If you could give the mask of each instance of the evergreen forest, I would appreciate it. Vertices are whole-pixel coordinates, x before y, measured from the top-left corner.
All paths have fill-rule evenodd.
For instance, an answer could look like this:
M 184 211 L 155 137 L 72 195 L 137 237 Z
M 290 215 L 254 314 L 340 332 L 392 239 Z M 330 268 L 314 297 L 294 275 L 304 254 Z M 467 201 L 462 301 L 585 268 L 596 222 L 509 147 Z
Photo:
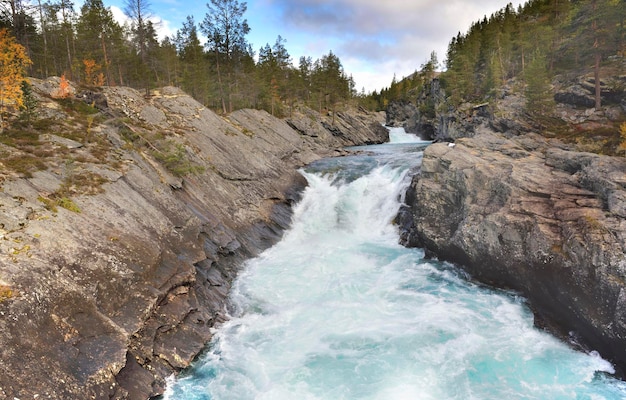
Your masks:
M 556 76 L 593 74 L 596 86 L 596 108 L 600 109 L 600 79 L 624 75 L 624 58 L 626 54 L 626 2 L 622 0 L 531 0 L 516 9 L 511 4 L 473 24 L 466 33 L 459 32 L 449 43 L 444 65 L 440 65 L 436 54 L 432 53 L 431 58 L 424 63 L 419 71 L 399 81 L 394 79 L 390 86 L 372 95 L 378 107 L 383 108 L 391 101 L 412 99 L 429 84 L 436 71 L 443 70 L 439 77 L 452 105 L 456 106 L 463 102 L 481 103 L 497 98 L 508 82 L 517 81 L 517 89 L 526 95 L 528 112 L 548 112 L 552 95 L 549 86 Z M 611 80 L 608 84 L 616 86 L 615 90 L 624 90 L 625 81 Z
M 251 31 L 245 18 L 247 3 L 236 0 L 209 0 L 205 14 L 199 21 L 191 14 L 174 35 L 159 41 L 148 0 L 125 0 L 124 12 L 132 23 L 122 26 L 116 21 L 110 8 L 101 0 L 87 0 L 79 7 L 70 0 L 0 0 L 0 28 L 5 30 L 23 47 L 30 62 L 23 63 L 25 74 L 35 78 L 57 76 L 87 87 L 110 85 L 130 86 L 147 92 L 151 89 L 170 85 L 179 87 L 207 106 L 220 113 L 226 113 L 243 108 L 264 109 L 276 116 L 285 116 L 298 101 L 318 110 L 333 110 L 357 97 L 352 77 L 347 75 L 340 60 L 332 51 L 316 60 L 309 57 L 301 57 L 296 66 L 285 46 L 286 40 L 279 35 L 273 44 L 267 44 L 255 51 L 245 36 Z
M 613 68 L 611 76 L 623 75 L 624 58 L 626 54 L 626 0 L 531 0 L 515 9 L 512 4 L 472 24 L 468 31 L 451 38 L 444 62 L 440 63 L 434 52 L 414 74 L 399 80 L 393 79 L 389 87 L 372 93 L 356 92 L 354 80 L 344 69 L 340 59 L 331 51 L 319 59 L 303 57 L 296 61 L 292 59 L 281 36 L 273 43 L 254 50 L 246 37 L 250 30 L 245 16 L 247 4 L 236 0 L 209 0 L 205 14 L 200 21 L 190 14 L 175 35 L 159 41 L 148 0 L 125 0 L 125 12 L 131 23 L 123 26 L 116 22 L 110 8 L 101 0 L 87 0 L 79 7 L 70 0 L 0 0 L 0 26 L 24 48 L 26 57 L 23 64 L 26 75 L 38 78 L 61 76 L 83 86 L 120 85 L 146 90 L 169 85 L 180 87 L 206 106 L 225 114 L 241 108 L 264 109 L 276 116 L 287 116 L 296 104 L 303 104 L 320 111 L 332 111 L 347 104 L 357 104 L 368 109 L 384 110 L 390 102 L 415 98 L 437 76 L 453 107 L 464 102 L 480 103 L 497 97 L 507 82 L 518 81 L 518 90 L 525 92 L 529 111 L 544 112 L 551 106 L 550 82 L 558 75 L 594 73 L 596 85 L 596 108 L 600 107 L 600 83 L 602 71 Z M 610 81 L 615 87 L 624 91 L 625 81 Z

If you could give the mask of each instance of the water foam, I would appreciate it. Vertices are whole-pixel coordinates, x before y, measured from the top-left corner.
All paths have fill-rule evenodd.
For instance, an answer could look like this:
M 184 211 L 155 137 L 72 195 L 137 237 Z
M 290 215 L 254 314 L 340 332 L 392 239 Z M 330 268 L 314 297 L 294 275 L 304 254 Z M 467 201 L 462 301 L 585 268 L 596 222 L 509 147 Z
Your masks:
M 392 225 L 411 164 L 419 161 L 419 154 L 407 155 L 405 165 L 400 168 L 383 148 L 378 154 L 358 157 L 379 157 L 378 162 L 351 160 L 350 164 L 362 167 L 361 176 L 330 173 L 302 171 L 309 183 L 302 200 L 295 208 L 292 227 L 280 243 L 249 262 L 234 284 L 231 295 L 232 315 L 217 331 L 208 353 L 189 372 L 169 385 L 166 398 L 179 400 L 200 399 L 334 400 L 341 399 L 393 400 L 412 399 L 617 399 L 626 397 L 625 385 L 604 374 L 612 371 L 611 365 L 596 355 L 577 352 L 533 326 L 533 317 L 521 298 L 509 293 L 487 289 L 467 281 L 463 273 L 452 266 L 423 258 L 423 251 L 399 247 L 396 228 Z

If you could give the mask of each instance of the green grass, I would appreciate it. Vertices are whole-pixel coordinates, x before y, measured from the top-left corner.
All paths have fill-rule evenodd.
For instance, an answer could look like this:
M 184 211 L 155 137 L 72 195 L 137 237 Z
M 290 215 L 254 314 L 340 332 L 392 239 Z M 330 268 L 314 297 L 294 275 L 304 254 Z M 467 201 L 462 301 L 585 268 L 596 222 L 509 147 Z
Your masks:
M 99 112 L 96 108 L 80 100 L 69 98 L 59 99 L 56 100 L 62 107 L 65 112 L 72 114 L 88 115 L 95 114 Z
M 81 211 L 80 209 L 72 199 L 65 197 L 63 197 L 59 199 L 58 198 L 57 202 L 59 206 L 73 212 L 80 213 Z
M 152 150 L 152 154 L 158 161 L 162 163 L 164 167 L 174 175 L 180 177 L 190 174 L 199 174 L 205 171 L 203 166 L 196 165 L 189 160 L 184 146 L 171 140 L 158 141 L 159 151 Z
M 56 200 L 41 196 L 38 196 L 37 200 L 44 204 L 44 207 L 48 210 L 54 213 L 58 212 L 57 204 Z

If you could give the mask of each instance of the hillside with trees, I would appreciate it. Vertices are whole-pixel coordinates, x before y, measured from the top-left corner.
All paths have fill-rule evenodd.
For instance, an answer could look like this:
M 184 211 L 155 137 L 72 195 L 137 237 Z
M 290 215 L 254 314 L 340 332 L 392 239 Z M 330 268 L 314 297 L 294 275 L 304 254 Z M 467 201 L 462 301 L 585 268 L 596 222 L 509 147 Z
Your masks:
M 447 56 L 445 80 L 452 82 L 451 91 L 454 97 L 475 100 L 487 97 L 500 90 L 508 79 L 519 77 L 526 81 L 532 109 L 538 99 L 537 86 L 544 86 L 544 81 L 558 74 L 578 71 L 585 72 L 592 66 L 594 74 L 598 74 L 603 61 L 610 62 L 609 57 L 623 57 L 626 44 L 624 23 L 626 19 L 626 8 L 622 1 L 610 0 L 576 1 L 552 0 L 532 0 L 515 12 L 511 5 L 472 25 L 466 35 L 457 35 L 450 43 Z M 600 91 L 596 90 L 596 108 L 600 108 Z M 600 80 L 596 78 L 596 87 L 600 88 Z
M 245 15 L 248 5 L 237 0 L 209 0 L 205 15 L 189 15 L 176 34 L 159 41 L 156 28 L 150 19 L 152 15 L 149 2 L 145 0 L 125 0 L 125 12 L 132 24 L 122 26 L 114 19 L 111 9 L 101 0 L 85 0 L 77 13 L 73 1 L 63 0 L 36 1 L 4 0 L 0 2 L 0 28 L 4 28 L 24 49 L 32 63 L 24 66 L 26 75 L 43 79 L 54 76 L 61 76 L 82 86 L 127 86 L 143 90 L 167 86 L 176 86 L 191 94 L 195 99 L 216 111 L 227 113 L 243 108 L 263 109 L 277 116 L 288 115 L 293 104 L 302 103 L 318 110 L 333 110 L 356 97 L 353 79 L 344 71 L 341 61 L 332 51 L 316 60 L 303 56 L 296 67 L 285 45 L 287 41 L 279 35 L 273 44 L 265 44 L 256 51 L 245 37 L 250 31 Z
M 451 39 L 446 56 L 444 72 L 440 78 L 449 92 L 453 103 L 464 101 L 479 102 L 490 98 L 512 78 L 526 79 L 531 86 L 543 78 L 548 79 L 559 74 L 592 70 L 595 74 L 603 67 L 623 58 L 626 52 L 626 6 L 618 0 L 571 1 L 563 0 L 532 0 L 515 10 L 511 3 L 499 11 L 472 24 L 467 33 L 459 33 Z M 441 67 L 434 52 L 430 59 L 421 66 L 421 70 L 399 82 L 395 80 L 379 94 L 380 103 L 406 98 L 409 94 L 419 90 L 433 70 Z
M 612 106 L 620 107 L 626 85 L 625 69 L 626 43 L 626 5 L 620 0 L 569 1 L 565 0 L 531 0 L 516 9 L 510 4 L 492 15 L 474 23 L 465 34 L 460 32 L 450 41 L 444 65 L 440 65 L 435 54 L 412 75 L 401 80 L 394 79 L 389 87 L 374 95 L 379 108 L 386 108 L 389 103 L 400 101 L 418 102 L 422 110 L 433 114 L 435 105 L 430 95 L 433 70 L 444 69 L 437 82 L 445 92 L 445 104 L 439 102 L 437 111 L 443 112 L 451 108 L 461 108 L 488 103 L 491 112 L 496 114 L 503 109 L 506 97 L 512 95 L 523 96 L 523 117 L 551 131 L 566 132 L 572 127 L 557 117 L 556 102 L 582 109 L 595 109 L 598 113 Z M 624 118 L 622 109 L 619 116 L 612 115 L 604 128 L 609 128 L 613 149 L 619 137 L 618 128 Z

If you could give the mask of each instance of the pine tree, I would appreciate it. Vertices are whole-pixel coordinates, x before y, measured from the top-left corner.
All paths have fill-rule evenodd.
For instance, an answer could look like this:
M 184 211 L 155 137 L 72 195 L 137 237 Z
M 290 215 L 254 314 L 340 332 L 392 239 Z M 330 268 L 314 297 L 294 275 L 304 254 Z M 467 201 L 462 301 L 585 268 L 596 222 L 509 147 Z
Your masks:
M 312 58 L 310 57 L 301 56 L 299 60 L 297 75 L 297 81 L 296 85 L 297 89 L 298 97 L 308 103 L 311 99 L 311 78 L 313 62 Z
M 349 79 L 345 73 L 340 60 L 331 50 L 328 55 L 324 55 L 318 60 L 314 64 L 311 78 L 313 91 L 317 94 L 317 100 L 321 112 L 323 106 L 332 111 L 334 125 L 337 106 L 343 101 L 347 100 L 350 96 L 350 86 Z
M 175 86 L 179 85 L 180 73 L 180 61 L 177 52 L 175 43 L 169 37 L 165 37 L 160 45 L 159 54 L 160 65 L 164 76 L 164 84 L 170 86 Z
M 177 32 L 174 40 L 182 66 L 181 77 L 181 84 L 182 88 L 204 104 L 210 104 L 207 78 L 209 65 L 207 61 L 207 57 L 199 38 L 196 24 L 193 16 L 187 16 L 186 20 Z
M 73 79 L 73 61 L 74 55 L 72 50 L 74 47 L 75 40 L 73 18 L 74 14 L 74 3 L 68 0 L 61 0 L 59 7 L 62 15 L 62 28 L 65 45 L 65 52 L 67 59 L 66 69 L 70 79 Z
M 149 57 L 157 52 L 158 44 L 154 27 L 149 19 L 152 15 L 150 9 L 151 5 L 148 0 L 124 0 L 124 13 L 131 19 L 132 23 L 131 31 L 133 36 L 133 44 L 136 49 L 139 60 L 137 67 L 138 72 L 137 74 L 141 86 L 143 86 L 148 93 L 150 86 L 150 82 L 154 79 L 150 73 L 149 68 L 155 73 L 158 81 L 158 73 L 156 75 L 155 60 Z
M 124 13 L 132 20 L 132 30 L 134 37 L 134 41 L 138 49 L 139 55 L 143 63 L 147 63 L 147 42 L 149 38 L 149 34 L 147 31 L 148 19 L 152 16 L 150 11 L 151 3 L 147 0 L 124 0 L 124 6 L 125 4 Z
M 547 66 L 546 58 L 542 53 L 536 52 L 528 64 L 524 72 L 524 77 L 526 85 L 525 93 L 526 97 L 526 110 L 532 114 L 537 114 L 546 115 L 550 113 L 555 105 L 551 95 L 550 84 Z
M 573 53 L 576 61 L 583 65 L 593 65 L 593 69 L 595 85 L 595 109 L 600 109 L 602 105 L 601 101 L 600 80 L 601 61 L 608 55 L 620 53 L 624 38 L 624 20 L 626 16 L 626 9 L 623 0 L 592 0 L 572 2 L 569 18 L 570 23 L 562 29 L 569 35 L 570 44 L 567 49 L 569 54 Z
M 243 16 L 247 9 L 247 3 L 236 0 L 211 0 L 207 5 L 208 10 L 200 27 L 202 31 L 208 38 L 207 46 L 214 55 L 216 64 L 222 109 L 224 113 L 233 110 L 233 95 L 232 90 L 236 83 L 236 71 L 244 57 L 248 55 L 246 36 L 250 30 L 247 21 Z M 225 105 L 228 98 L 228 109 Z
M 112 59 L 111 50 L 116 47 L 112 44 L 112 39 L 121 32 L 121 28 L 114 20 L 113 15 L 110 9 L 105 7 L 102 0 L 86 0 L 81 9 L 81 15 L 77 25 L 77 35 L 78 41 L 82 55 L 81 59 L 92 59 L 104 67 L 106 84 L 110 86 L 112 79 L 111 69 Z M 82 66 L 80 64 L 72 69 L 75 71 L 80 70 Z
M 285 46 L 286 41 L 279 35 L 276 40 L 275 44 L 271 47 L 267 44 L 259 50 L 259 60 L 257 65 L 257 69 L 261 84 L 270 101 L 270 111 L 272 115 L 276 115 L 276 109 L 282 100 L 286 100 L 290 93 L 291 63 L 291 58 Z

